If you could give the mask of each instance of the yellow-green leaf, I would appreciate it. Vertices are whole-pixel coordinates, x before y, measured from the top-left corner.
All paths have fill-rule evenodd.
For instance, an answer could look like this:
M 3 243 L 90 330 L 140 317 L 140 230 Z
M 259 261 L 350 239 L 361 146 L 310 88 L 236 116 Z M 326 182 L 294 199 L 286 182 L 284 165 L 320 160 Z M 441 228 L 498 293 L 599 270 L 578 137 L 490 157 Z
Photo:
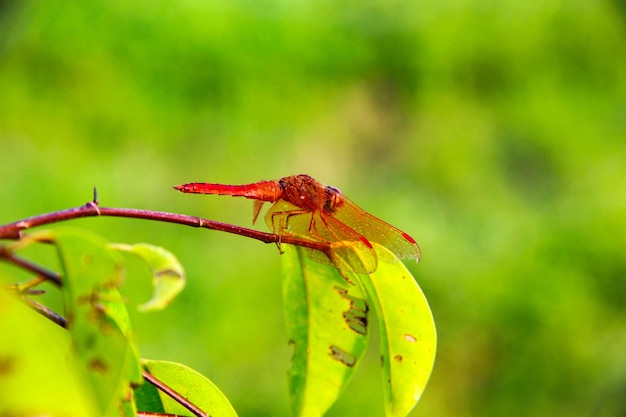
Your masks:
M 130 323 L 125 304 L 117 289 L 122 279 L 122 267 L 119 255 L 108 247 L 108 243 L 98 236 L 84 230 L 69 228 L 53 229 L 51 234 L 60 256 L 63 273 L 63 289 L 65 296 L 67 326 L 80 361 L 81 361 L 98 399 L 101 416 L 119 416 L 120 401 L 129 399 L 132 394 L 131 384 L 138 384 L 142 382 L 140 365 L 135 345 L 131 340 Z
M 304 248 L 285 247 L 283 288 L 287 329 L 289 341 L 293 346 L 294 351 L 289 373 L 289 384 L 294 415 L 299 417 L 323 415 L 336 400 L 353 375 L 363 356 L 369 338 L 368 307 L 364 291 L 358 282 L 349 285 L 333 266 L 311 261 L 305 254 Z
M 386 416 L 391 417 L 404 417 L 412 410 L 424 391 L 434 365 L 436 350 L 436 330 L 432 314 L 425 296 L 411 274 L 401 262 L 397 261 L 393 263 L 379 262 L 377 270 L 369 275 L 358 275 L 375 307 L 379 323 L 385 392 Z M 396 258 L 391 252 L 378 245 L 374 245 L 377 253 L 384 252 L 385 257 Z
M 0 289 L 0 416 L 45 416 L 90 417 L 98 414 L 96 398 L 91 390 L 84 385 L 83 376 L 69 351 L 68 337 L 65 331 L 30 309 L 2 288 Z
M 147 265 L 151 271 L 153 279 L 154 292 L 150 300 L 138 307 L 140 311 L 156 311 L 164 308 L 171 303 L 176 296 L 183 290 L 186 281 L 184 269 L 178 260 L 172 253 L 161 247 L 143 243 L 133 245 L 121 244 L 114 244 L 110 246 L 116 249 L 132 253 L 140 257 Z
M 236 412 L 224 394 L 208 379 L 191 368 L 178 363 L 154 360 L 142 360 L 142 364 L 149 373 L 193 404 L 213 417 L 237 417 Z M 148 412 L 165 413 L 182 416 L 194 416 L 190 411 L 161 391 L 156 390 L 153 386 L 146 383 L 138 389 L 137 398 L 137 406 L 140 411 Z

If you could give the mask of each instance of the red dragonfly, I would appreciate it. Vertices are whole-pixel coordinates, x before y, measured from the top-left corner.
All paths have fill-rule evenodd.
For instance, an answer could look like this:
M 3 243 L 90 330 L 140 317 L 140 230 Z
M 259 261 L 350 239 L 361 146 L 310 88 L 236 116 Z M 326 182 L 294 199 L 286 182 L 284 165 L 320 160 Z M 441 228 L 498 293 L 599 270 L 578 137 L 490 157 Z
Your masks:
M 289 235 L 315 242 L 329 243 L 328 253 L 306 247 L 308 257 L 316 261 L 333 265 L 341 271 L 360 273 L 370 273 L 376 271 L 378 258 L 388 262 L 394 262 L 396 258 L 376 252 L 371 242 L 386 247 L 398 257 L 419 260 L 420 250 L 415 240 L 406 233 L 366 212 L 344 196 L 337 188 L 325 185 L 305 174 L 289 176 L 276 180 L 264 181 L 243 185 L 232 185 L 205 183 L 190 183 L 173 187 L 184 193 L 211 194 L 239 196 L 255 200 L 253 222 L 255 222 L 264 203 L 274 203 L 265 216 L 268 227 L 279 236 Z

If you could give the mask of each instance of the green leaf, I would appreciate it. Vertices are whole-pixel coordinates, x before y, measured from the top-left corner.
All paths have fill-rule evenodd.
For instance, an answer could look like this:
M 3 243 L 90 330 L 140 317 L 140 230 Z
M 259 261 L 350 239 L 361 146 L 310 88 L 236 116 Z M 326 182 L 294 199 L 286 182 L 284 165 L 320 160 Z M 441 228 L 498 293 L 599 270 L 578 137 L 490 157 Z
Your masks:
M 49 232 L 57 247 L 61 260 L 68 328 L 79 358 L 95 391 L 100 407 L 100 416 L 119 416 L 120 401 L 131 401 L 132 395 L 131 384 L 138 384 L 142 383 L 141 370 L 135 345 L 131 341 L 131 328 L 127 310 L 122 298 L 117 289 L 121 282 L 122 276 L 121 259 L 117 253 L 109 248 L 107 242 L 98 236 L 83 230 L 67 228 L 59 228 Z
M 0 287 L 0 356 L 0 416 L 49 416 L 90 417 L 98 414 L 95 396 L 84 384 L 83 376 L 69 351 L 68 336 L 65 331 L 30 309 L 8 292 Z
M 336 400 L 353 375 L 363 356 L 369 339 L 368 309 L 365 294 L 359 283 L 349 284 L 339 273 L 336 268 L 310 260 L 303 249 L 286 246 L 284 259 L 283 286 L 287 331 L 290 343 L 295 347 L 289 373 L 289 382 L 294 416 L 319 416 L 325 413 Z
M 224 394 L 208 379 L 194 370 L 181 364 L 172 362 L 152 360 L 142 360 L 142 364 L 148 372 L 160 381 L 209 414 L 213 417 L 237 417 L 236 412 Z M 140 411 L 172 414 L 193 417 L 192 413 L 170 397 L 150 384 L 147 383 L 137 389 L 137 407 Z
M 138 307 L 140 311 L 156 311 L 164 309 L 183 289 L 185 285 L 185 274 L 184 269 L 178 260 L 172 253 L 161 247 L 142 243 L 132 245 L 122 244 L 111 244 L 112 248 L 132 253 L 140 257 L 148 266 L 152 272 L 153 280 L 154 292 L 151 299 Z
M 375 307 L 379 323 L 385 392 L 386 416 L 391 417 L 405 417 L 419 400 L 425 388 L 434 365 L 436 350 L 436 331 L 433 317 L 426 299 L 420 288 L 402 262 L 398 261 L 393 263 L 379 262 L 377 270 L 369 275 L 358 275 Z M 384 256 L 396 258 L 389 250 L 375 244 L 376 253 L 384 252 Z

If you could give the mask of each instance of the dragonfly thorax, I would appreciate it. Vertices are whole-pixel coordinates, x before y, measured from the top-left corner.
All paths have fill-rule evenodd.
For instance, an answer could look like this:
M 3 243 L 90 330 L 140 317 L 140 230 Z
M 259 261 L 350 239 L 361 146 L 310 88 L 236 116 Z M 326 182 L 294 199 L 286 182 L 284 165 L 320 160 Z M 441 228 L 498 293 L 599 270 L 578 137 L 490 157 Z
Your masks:
M 343 204 L 343 197 L 341 193 L 337 188 L 325 185 L 317 181 L 311 177 L 303 174 L 290 177 L 286 177 L 279 180 L 279 183 L 283 191 L 281 198 L 293 204 L 298 207 L 311 212 L 318 211 L 322 211 L 326 214 L 334 214 Z

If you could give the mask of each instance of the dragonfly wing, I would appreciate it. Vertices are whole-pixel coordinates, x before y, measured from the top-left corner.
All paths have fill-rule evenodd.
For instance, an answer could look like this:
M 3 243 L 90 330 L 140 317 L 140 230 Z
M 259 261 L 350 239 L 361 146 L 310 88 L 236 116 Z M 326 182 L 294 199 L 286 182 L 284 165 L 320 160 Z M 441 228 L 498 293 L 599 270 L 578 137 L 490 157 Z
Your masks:
M 283 235 L 287 234 L 311 241 L 329 243 L 330 247 L 328 255 L 321 251 L 307 248 L 307 256 L 311 259 L 318 262 L 335 265 L 338 269 L 358 273 L 369 273 L 376 270 L 377 264 L 376 254 L 368 240 L 363 236 L 331 216 L 323 216 L 319 210 L 310 211 L 304 210 L 284 200 L 279 200 L 268 211 L 265 217 L 266 222 L 275 234 Z
M 332 216 L 325 216 L 318 211 L 313 214 L 313 234 L 330 243 L 329 259 L 339 270 L 349 271 L 357 273 L 370 273 L 376 270 L 378 258 L 370 242 L 363 236 L 341 222 Z
M 368 213 L 346 198 L 344 203 L 338 211 L 333 215 L 337 220 L 345 224 L 367 238 L 371 242 L 377 243 L 385 247 L 395 254 L 398 258 L 419 260 L 421 253 L 419 247 L 413 238 L 404 232 Z M 391 262 L 396 260 L 388 256 L 379 255 L 384 261 Z

